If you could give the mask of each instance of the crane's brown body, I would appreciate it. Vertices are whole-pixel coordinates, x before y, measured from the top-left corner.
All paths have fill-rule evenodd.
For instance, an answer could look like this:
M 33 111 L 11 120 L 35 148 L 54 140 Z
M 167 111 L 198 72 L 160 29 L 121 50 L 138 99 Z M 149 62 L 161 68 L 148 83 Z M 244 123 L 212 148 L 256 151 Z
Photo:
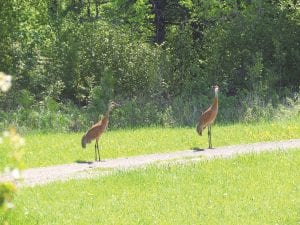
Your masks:
M 87 144 L 94 140 L 99 141 L 99 139 L 101 135 L 106 129 L 108 125 L 109 122 L 109 118 L 106 116 L 104 117 L 90 128 L 83 137 L 82 140 L 82 147 L 85 148 Z
M 102 134 L 106 129 L 109 123 L 109 115 L 112 110 L 115 106 L 119 106 L 117 103 L 113 102 L 111 102 L 109 106 L 107 111 L 103 117 L 86 132 L 83 136 L 81 142 L 83 148 L 86 148 L 86 144 L 90 143 L 94 140 L 96 140 L 95 145 L 95 160 L 97 161 L 98 159 L 97 154 L 99 157 L 99 162 L 100 160 L 100 155 L 98 143 L 100 138 Z
M 210 148 L 212 148 L 211 139 L 211 126 L 215 120 L 218 113 L 218 86 L 214 86 L 215 95 L 213 103 L 205 112 L 203 112 L 198 121 L 197 127 L 196 128 L 197 132 L 201 137 L 202 135 L 202 133 L 205 128 L 208 127 L 209 149 Z
M 199 119 L 197 126 L 197 131 L 200 136 L 202 136 L 202 133 L 205 128 L 210 125 L 215 121 L 218 111 L 218 98 L 215 97 L 214 101 L 212 106 L 211 106 L 203 113 L 202 114 Z

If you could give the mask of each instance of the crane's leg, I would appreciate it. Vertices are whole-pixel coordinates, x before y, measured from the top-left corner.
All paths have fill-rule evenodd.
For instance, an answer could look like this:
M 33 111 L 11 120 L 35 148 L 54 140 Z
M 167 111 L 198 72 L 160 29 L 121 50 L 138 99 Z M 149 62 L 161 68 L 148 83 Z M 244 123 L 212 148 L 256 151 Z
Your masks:
M 95 161 L 97 161 L 97 140 L 95 143 Z
M 101 161 L 100 157 L 100 153 L 99 149 L 98 140 L 96 141 L 97 145 L 97 149 L 99 158 L 99 161 Z
M 209 145 L 209 149 L 213 148 L 212 147 L 211 136 L 211 125 L 209 125 L 208 128 L 208 133 Z

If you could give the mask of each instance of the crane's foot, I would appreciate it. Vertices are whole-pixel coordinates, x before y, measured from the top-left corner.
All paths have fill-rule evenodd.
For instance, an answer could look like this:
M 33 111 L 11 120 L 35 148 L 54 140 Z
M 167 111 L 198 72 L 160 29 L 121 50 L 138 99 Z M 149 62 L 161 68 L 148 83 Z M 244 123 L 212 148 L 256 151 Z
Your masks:
M 101 161 L 100 158 L 96 157 L 95 160 L 96 162 L 100 162 Z
M 95 161 L 100 162 L 101 160 L 100 155 L 99 153 L 96 157 Z

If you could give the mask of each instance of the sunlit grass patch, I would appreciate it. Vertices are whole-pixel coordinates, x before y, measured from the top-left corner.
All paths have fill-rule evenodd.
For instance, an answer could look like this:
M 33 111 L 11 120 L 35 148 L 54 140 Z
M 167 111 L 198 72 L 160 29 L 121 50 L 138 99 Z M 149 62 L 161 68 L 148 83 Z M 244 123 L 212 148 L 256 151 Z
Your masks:
M 277 152 L 247 155 L 229 159 L 219 159 L 181 165 L 167 165 L 151 166 L 141 169 L 119 172 L 106 177 L 102 177 L 89 180 L 71 181 L 63 183 L 58 182 L 44 186 L 23 189 L 19 191 L 16 204 L 17 208 L 9 218 L 11 224 L 125 224 L 295 224 L 299 223 L 300 201 L 300 149 L 287 152 Z
M 105 132 L 101 138 L 99 143 L 100 147 L 100 152 L 102 159 L 122 157 L 161 152 L 169 152 L 197 148 L 208 148 L 207 133 L 207 129 L 202 136 L 198 136 L 194 127 L 178 128 L 172 128 L 152 127 L 150 128 L 129 129 L 123 130 L 116 130 Z M 25 153 L 23 157 L 26 167 L 34 167 L 43 166 L 81 161 L 94 161 L 94 143 L 89 144 L 85 150 L 81 149 L 81 138 L 84 133 L 50 133 L 48 134 L 38 133 L 26 135 L 26 146 L 23 148 Z M 268 123 L 264 122 L 253 124 L 214 125 L 212 128 L 212 142 L 214 147 L 256 142 L 267 141 L 285 140 L 295 138 L 300 138 L 300 116 L 292 120 L 272 122 Z M 7 159 L 5 146 L 3 143 L 0 147 L 0 164 L 4 164 Z

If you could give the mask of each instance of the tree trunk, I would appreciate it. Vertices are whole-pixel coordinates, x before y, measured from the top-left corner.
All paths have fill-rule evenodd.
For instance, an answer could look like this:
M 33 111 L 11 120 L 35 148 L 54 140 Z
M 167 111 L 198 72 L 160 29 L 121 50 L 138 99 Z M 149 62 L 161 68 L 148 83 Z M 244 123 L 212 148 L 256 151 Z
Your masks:
M 166 0 L 150 0 L 150 2 L 152 5 L 152 10 L 155 15 L 154 21 L 155 31 L 154 42 L 158 44 L 164 43 L 166 31 L 165 16 Z

